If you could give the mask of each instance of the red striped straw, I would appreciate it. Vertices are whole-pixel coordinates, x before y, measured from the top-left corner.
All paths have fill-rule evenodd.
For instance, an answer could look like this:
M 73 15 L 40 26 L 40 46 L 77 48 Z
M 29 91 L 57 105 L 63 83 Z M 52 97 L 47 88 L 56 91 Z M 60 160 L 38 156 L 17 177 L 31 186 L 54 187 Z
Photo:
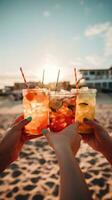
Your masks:
M 22 67 L 20 67 L 20 69 L 24 82 L 24 83 L 27 89 L 29 87 L 24 74 L 23 71 Z

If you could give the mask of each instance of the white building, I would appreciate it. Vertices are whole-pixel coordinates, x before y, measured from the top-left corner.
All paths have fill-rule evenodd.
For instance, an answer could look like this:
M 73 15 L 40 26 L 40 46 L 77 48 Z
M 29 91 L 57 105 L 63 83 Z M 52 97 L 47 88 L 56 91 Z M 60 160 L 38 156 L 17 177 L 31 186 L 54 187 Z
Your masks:
M 89 69 L 91 68 L 85 69 L 80 69 L 80 73 L 81 72 L 83 76 L 86 81 L 87 85 L 90 87 L 96 88 L 100 90 L 100 89 L 102 90 L 103 89 L 112 90 L 112 67 L 111 67 L 107 69 Z

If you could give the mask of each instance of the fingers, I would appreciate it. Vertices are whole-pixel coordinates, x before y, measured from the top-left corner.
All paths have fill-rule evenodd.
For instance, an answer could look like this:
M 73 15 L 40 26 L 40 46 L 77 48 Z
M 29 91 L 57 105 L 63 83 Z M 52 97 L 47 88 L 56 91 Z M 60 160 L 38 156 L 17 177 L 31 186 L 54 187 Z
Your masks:
M 48 130 L 50 129 L 43 129 L 42 132 L 43 136 L 44 134 L 47 140 L 50 145 L 51 147 L 52 145 L 51 139 L 52 137 L 52 133 Z M 53 132 L 53 134 L 54 134 L 54 133 Z
M 28 117 L 27 119 L 24 119 L 18 122 L 15 126 L 17 129 L 21 129 L 24 128 L 25 124 L 26 126 L 30 121 L 31 123 L 32 117 Z
M 46 136 L 47 140 L 48 139 L 50 131 L 49 133 L 49 129 L 43 129 L 42 132 L 42 134 Z
M 74 131 L 75 129 L 76 128 L 74 123 L 70 125 L 65 128 L 64 130 L 69 131 Z
M 79 125 L 78 121 L 77 123 L 75 123 L 71 124 L 62 130 L 58 132 L 51 132 L 49 128 L 48 129 L 44 129 L 42 130 L 42 134 L 46 136 L 47 137 L 49 137 L 49 132 L 51 136 L 52 133 L 53 134 L 59 134 L 57 135 L 67 133 L 68 135 L 71 131 L 71 133 L 75 133 L 76 130 L 76 133 Z
M 16 118 L 14 123 L 16 124 L 17 123 L 24 119 L 24 115 L 22 114 Z
M 68 126 L 64 129 L 61 131 L 67 131 L 68 133 L 71 132 L 77 132 L 78 131 L 79 123 L 77 122 L 75 123 L 73 123 Z
M 24 119 L 24 115 L 22 114 L 19 116 L 12 122 L 11 127 L 15 126 L 17 123 Z
M 79 125 L 80 127 L 80 122 L 76 121 L 75 124 L 76 133 L 78 133 Z
M 95 130 L 102 129 L 101 125 L 99 124 L 97 120 L 92 120 L 94 121 L 84 118 L 84 123 L 85 123 L 91 127 Z
M 26 141 L 30 140 L 41 137 L 42 136 L 44 136 L 42 134 L 36 135 L 30 135 L 26 133 L 22 134 L 22 140 Z
M 98 123 L 100 122 L 96 119 L 93 120 L 96 121 Z

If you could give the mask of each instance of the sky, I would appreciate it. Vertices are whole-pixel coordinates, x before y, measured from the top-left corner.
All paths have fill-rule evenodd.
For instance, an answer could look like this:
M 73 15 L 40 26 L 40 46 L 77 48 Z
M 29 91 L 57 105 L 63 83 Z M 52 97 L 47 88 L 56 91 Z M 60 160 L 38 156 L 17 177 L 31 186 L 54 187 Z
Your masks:
M 60 78 L 64 79 L 73 77 L 73 69 L 75 65 L 78 68 L 109 68 L 112 64 L 112 0 L 41 0 L 0 0 L 0 75 L 14 76 L 20 76 L 19 67 L 22 66 L 26 76 L 35 76 L 39 79 L 41 79 L 43 69 L 45 69 L 48 81 L 56 79 L 59 68 L 61 71 Z

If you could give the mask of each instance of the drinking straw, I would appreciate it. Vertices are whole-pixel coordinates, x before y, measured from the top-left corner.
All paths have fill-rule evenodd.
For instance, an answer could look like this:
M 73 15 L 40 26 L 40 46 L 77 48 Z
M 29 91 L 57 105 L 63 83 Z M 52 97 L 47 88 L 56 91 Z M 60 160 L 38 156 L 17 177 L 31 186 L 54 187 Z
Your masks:
M 77 81 L 77 75 L 76 68 L 74 68 L 75 81 L 76 87 L 76 92 L 75 105 L 76 105 L 77 98 L 78 94 L 79 85 L 79 81 Z M 75 113 L 75 119 L 76 117 L 76 111 Z
M 75 79 L 76 87 L 77 88 L 79 88 L 79 84 L 82 79 L 83 81 L 83 77 L 81 77 L 78 81 L 77 76 L 76 68 L 74 68 Z
M 42 79 L 42 88 L 44 84 L 44 82 L 45 70 L 43 70 Z
M 76 68 L 74 68 L 75 81 L 76 85 L 77 83 L 77 75 Z
M 24 75 L 22 67 L 20 67 L 20 69 L 24 82 L 24 83 L 26 87 L 27 88 L 28 88 L 28 84 L 26 80 L 25 75 Z
M 81 79 L 77 80 L 77 75 L 76 68 L 74 68 L 75 81 L 76 87 L 76 91 L 77 91 L 79 87 L 79 83 Z
M 57 91 L 58 82 L 59 80 L 60 70 L 58 70 L 57 81 L 56 80 L 55 92 Z
M 77 82 L 77 86 L 80 82 L 80 81 L 84 79 L 82 76 Z

